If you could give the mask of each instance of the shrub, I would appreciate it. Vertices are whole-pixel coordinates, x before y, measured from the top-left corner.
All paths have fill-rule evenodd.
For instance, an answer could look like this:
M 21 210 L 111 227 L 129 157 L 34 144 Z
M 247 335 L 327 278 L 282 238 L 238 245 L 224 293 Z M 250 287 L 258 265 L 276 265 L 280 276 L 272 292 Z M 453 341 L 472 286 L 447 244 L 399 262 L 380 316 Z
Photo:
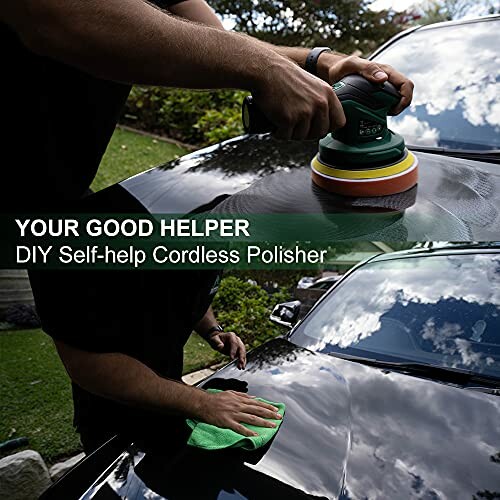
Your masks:
M 269 321 L 269 315 L 276 303 L 288 300 L 287 294 L 281 290 L 270 295 L 259 286 L 251 284 L 233 276 L 229 276 L 223 279 L 217 294 L 212 304 L 217 318 L 224 326 L 226 330 L 236 332 L 248 346 L 253 347 L 271 338 L 283 333 L 283 330 Z
M 267 282 L 273 283 L 277 283 L 280 288 L 285 290 L 289 293 L 290 297 L 293 296 L 296 287 L 300 279 L 305 276 L 314 276 L 318 272 L 312 269 L 298 270 L 263 269 L 261 270 L 230 270 L 226 272 L 226 276 L 234 276 L 243 280 L 251 279 L 256 281 L 261 286 Z
M 241 119 L 241 104 L 246 93 L 241 91 L 228 90 L 216 91 L 206 91 L 135 86 L 131 91 L 121 122 L 125 123 L 143 130 L 168 136 L 183 142 L 198 145 L 206 145 L 216 143 L 240 135 L 243 131 Z

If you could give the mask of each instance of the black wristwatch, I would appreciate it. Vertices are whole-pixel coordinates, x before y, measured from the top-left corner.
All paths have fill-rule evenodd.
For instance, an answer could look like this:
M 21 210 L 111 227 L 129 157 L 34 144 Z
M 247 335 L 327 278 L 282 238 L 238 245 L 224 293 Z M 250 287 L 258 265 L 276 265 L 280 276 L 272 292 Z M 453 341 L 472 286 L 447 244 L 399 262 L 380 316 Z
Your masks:
M 332 50 L 328 47 L 314 47 L 309 53 L 306 58 L 304 69 L 313 75 L 317 76 L 317 64 L 319 56 L 324 52 L 331 52 Z
M 216 332 L 221 333 L 225 331 L 221 325 L 217 325 L 208 329 L 202 336 L 203 338 L 207 339 L 209 338 L 211 333 Z

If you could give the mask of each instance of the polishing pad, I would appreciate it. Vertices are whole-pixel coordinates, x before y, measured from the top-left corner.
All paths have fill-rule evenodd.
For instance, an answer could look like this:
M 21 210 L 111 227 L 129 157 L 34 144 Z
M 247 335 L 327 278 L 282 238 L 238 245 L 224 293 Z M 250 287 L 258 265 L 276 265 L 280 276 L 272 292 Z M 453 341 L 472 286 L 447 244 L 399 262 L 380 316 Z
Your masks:
M 417 184 L 418 178 L 418 161 L 415 155 L 406 149 L 403 158 L 391 164 L 375 168 L 361 169 L 349 169 L 327 165 L 320 160 L 317 154 L 311 162 L 311 171 L 313 182 L 324 190 L 345 196 L 358 197 L 386 196 L 405 192 Z

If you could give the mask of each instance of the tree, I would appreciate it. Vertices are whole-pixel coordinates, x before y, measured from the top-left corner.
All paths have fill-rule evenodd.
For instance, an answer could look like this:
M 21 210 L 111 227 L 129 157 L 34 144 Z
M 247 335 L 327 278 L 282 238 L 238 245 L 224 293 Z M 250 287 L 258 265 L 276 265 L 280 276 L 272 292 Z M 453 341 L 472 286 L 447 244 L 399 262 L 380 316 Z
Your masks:
M 403 28 L 399 21 L 401 17 L 397 12 L 385 10 L 376 12 L 369 9 L 371 0 L 339 0 L 335 1 L 309 0 L 292 0 L 285 2 L 277 0 L 258 1 L 254 0 L 211 0 L 210 4 L 219 15 L 232 20 L 235 24 L 234 29 L 274 44 L 294 46 L 313 46 L 328 45 L 339 51 L 349 53 L 358 50 L 363 54 L 367 54 Z

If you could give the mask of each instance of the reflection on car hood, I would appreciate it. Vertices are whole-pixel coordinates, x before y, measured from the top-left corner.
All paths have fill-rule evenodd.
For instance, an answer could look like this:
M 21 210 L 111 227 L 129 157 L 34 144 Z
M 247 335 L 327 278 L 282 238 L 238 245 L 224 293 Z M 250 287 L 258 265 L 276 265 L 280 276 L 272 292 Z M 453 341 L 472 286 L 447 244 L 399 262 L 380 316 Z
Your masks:
M 494 239 L 500 230 L 500 168 L 491 164 L 422 153 L 418 153 L 420 177 L 418 186 L 406 193 L 390 197 L 368 198 L 345 198 L 327 193 L 314 186 L 310 179 L 309 164 L 317 149 L 317 142 L 276 141 L 269 136 L 245 136 L 197 152 L 119 183 L 152 213 L 186 213 L 209 209 L 217 205 L 217 211 L 236 214 L 259 213 L 359 213 L 360 221 L 356 234 L 338 234 L 339 238 L 374 238 L 418 240 L 483 241 Z M 382 228 L 372 225 L 373 213 L 390 210 L 399 216 L 387 220 Z
M 232 450 L 208 452 L 186 447 L 172 454 L 172 450 L 149 452 L 130 447 L 90 490 L 94 495 L 103 489 L 114 491 L 123 498 L 249 498 L 312 498 L 377 499 L 398 498 L 469 499 L 486 491 L 500 493 L 500 397 L 358 364 L 306 350 L 281 339 L 276 339 L 249 353 L 247 370 L 241 371 L 231 364 L 204 381 L 204 387 L 233 388 L 286 404 L 285 418 L 274 440 L 264 449 L 253 452 Z

